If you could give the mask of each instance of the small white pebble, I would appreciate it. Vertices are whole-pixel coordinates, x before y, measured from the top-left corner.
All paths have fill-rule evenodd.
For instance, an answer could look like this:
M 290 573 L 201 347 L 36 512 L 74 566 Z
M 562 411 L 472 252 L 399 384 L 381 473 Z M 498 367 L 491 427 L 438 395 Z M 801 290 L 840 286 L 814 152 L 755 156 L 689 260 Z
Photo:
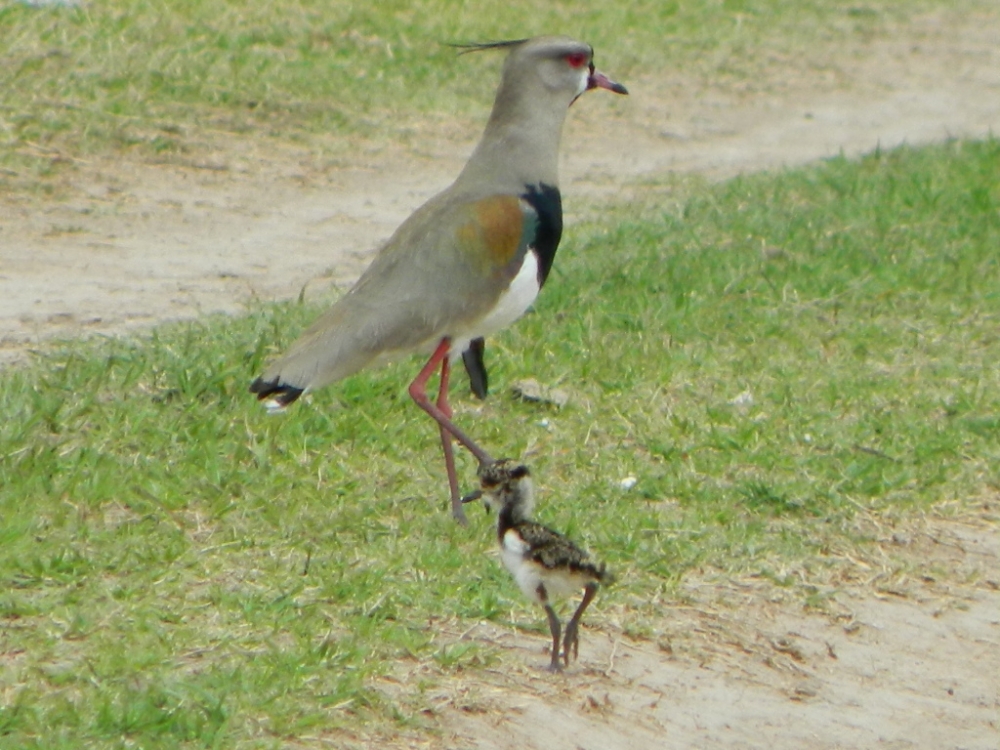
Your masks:
M 633 476 L 628 476 L 619 481 L 619 485 L 621 489 L 627 491 L 633 488 L 637 483 L 637 478 Z
M 811 434 L 806 432 L 803 436 L 803 438 L 804 442 L 809 443 L 811 443 L 813 439 Z
M 548 419 L 543 419 L 538 422 L 539 426 L 543 428 L 548 429 L 550 425 L 550 423 Z
M 738 407 L 748 407 L 754 405 L 754 399 L 750 390 L 746 389 L 728 402 L 730 405 Z

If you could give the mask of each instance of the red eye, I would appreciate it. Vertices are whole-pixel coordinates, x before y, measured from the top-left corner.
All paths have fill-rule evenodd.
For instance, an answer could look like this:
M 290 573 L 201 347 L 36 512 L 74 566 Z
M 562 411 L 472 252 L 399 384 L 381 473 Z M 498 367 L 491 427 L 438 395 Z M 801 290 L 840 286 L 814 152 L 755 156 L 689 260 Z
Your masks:
M 589 56 L 584 53 L 572 53 L 567 55 L 565 59 L 570 66 L 574 68 L 580 68 L 587 64 Z

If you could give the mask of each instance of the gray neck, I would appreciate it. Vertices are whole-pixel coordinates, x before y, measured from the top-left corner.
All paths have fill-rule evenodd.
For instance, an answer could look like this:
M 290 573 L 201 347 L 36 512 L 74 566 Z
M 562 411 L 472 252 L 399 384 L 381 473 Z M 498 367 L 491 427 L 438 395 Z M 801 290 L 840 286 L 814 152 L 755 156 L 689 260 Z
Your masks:
M 558 161 L 561 133 L 569 102 L 555 101 L 536 90 L 536 97 L 530 96 L 531 91 L 510 93 L 510 87 L 502 85 L 482 138 L 456 182 L 463 187 L 471 187 L 487 184 L 506 190 L 519 190 L 525 185 L 547 184 L 558 187 Z

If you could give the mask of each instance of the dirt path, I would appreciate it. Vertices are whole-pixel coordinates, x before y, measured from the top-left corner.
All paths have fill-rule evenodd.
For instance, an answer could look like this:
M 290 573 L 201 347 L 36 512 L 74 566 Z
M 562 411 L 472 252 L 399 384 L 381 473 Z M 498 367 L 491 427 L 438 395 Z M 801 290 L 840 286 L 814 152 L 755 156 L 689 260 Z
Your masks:
M 226 141 L 217 152 L 187 165 L 158 165 L 124 162 L 80 162 L 69 174 L 71 199 L 43 204 L 0 198 L 0 362 L 18 359 L 34 344 L 49 337 L 116 332 L 216 311 L 239 312 L 252 297 L 270 299 L 294 296 L 306 285 L 355 278 L 370 253 L 412 209 L 455 177 L 478 134 L 471 131 L 435 139 L 420 137 L 420 154 L 397 147 L 360 147 L 353 167 L 319 170 L 305 151 L 261 149 Z M 628 83 L 633 93 L 628 99 L 593 94 L 573 109 L 564 137 L 562 182 L 570 221 L 591 200 L 614 197 L 666 172 L 695 172 L 715 177 L 800 163 L 830 155 L 964 135 L 983 136 L 1000 125 L 1000 34 L 994 21 L 930 18 L 920 21 L 899 38 L 846 50 L 836 59 L 778 66 L 774 77 L 742 92 L 701 87 L 680 72 L 664 71 Z
M 455 747 L 485 748 L 958 748 L 1000 748 L 1000 536 L 995 502 L 969 523 L 938 522 L 921 531 L 912 575 L 894 582 L 861 581 L 841 586 L 826 614 L 807 614 L 755 584 L 686 583 L 693 605 L 666 603 L 660 637 L 647 642 L 624 638 L 613 614 L 596 606 L 581 648 L 581 662 L 560 679 L 536 670 L 544 660 L 542 638 L 485 624 L 463 635 L 509 646 L 504 670 L 487 670 L 473 680 L 452 679 L 431 702 L 431 721 Z M 304 151 L 238 151 L 231 143 L 197 164 L 79 163 L 71 175 L 70 199 L 41 205 L 0 197 L 0 361 L 17 361 L 38 342 L 54 336 L 114 333 L 213 311 L 239 312 L 251 298 L 274 299 L 357 276 L 373 248 L 407 213 L 456 175 L 477 134 L 469 131 L 458 138 L 423 142 L 421 153 L 386 146 L 358 152 L 355 166 L 319 171 Z M 895 145 L 1000 132 L 1000 25 L 994 20 L 929 17 L 907 29 L 905 35 L 845 50 L 835 61 L 804 67 L 789 63 L 777 77 L 742 92 L 701 87 L 669 70 L 627 83 L 634 94 L 624 102 L 594 95 L 574 108 L 565 136 L 562 181 L 570 217 L 605 199 L 636 190 L 667 172 L 696 172 L 718 177 Z
M 441 724 L 451 734 L 446 746 L 498 750 L 525 748 L 655 750 L 674 748 L 770 748 L 774 750 L 856 748 L 997 750 L 1000 741 L 1000 543 L 995 506 L 979 523 L 936 521 L 906 535 L 894 533 L 882 541 L 888 555 L 910 559 L 915 569 L 911 575 L 896 575 L 888 569 L 868 568 L 865 582 L 839 587 L 823 613 L 806 611 L 758 581 L 686 582 L 682 601 L 666 602 L 660 631 L 648 640 L 623 637 L 617 614 L 595 608 L 594 621 L 582 637 L 580 661 L 560 677 L 544 673 L 546 638 L 484 624 L 463 636 L 501 644 L 513 654 L 500 669 L 487 670 L 474 681 L 457 680 L 430 698 Z M 978 581 L 978 587 L 938 583 L 943 570 L 951 580 Z

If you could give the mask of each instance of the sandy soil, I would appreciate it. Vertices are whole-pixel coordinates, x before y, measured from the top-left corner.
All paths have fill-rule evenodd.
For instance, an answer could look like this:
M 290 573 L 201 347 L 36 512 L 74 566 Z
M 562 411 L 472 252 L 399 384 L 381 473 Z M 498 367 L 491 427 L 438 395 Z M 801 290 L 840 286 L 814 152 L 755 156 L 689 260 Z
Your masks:
M 599 600 L 581 639 L 580 659 L 562 677 L 547 674 L 547 637 L 484 624 L 461 635 L 509 647 L 517 667 L 487 670 L 473 679 L 458 679 L 431 697 L 430 710 L 448 735 L 446 746 L 496 750 L 519 748 L 588 749 L 740 748 L 807 749 L 861 748 L 995 750 L 1000 744 L 1000 540 L 997 533 L 998 503 L 977 519 L 956 523 L 939 519 L 905 533 L 895 532 L 882 539 L 893 566 L 863 565 L 855 582 L 839 586 L 822 613 L 808 611 L 759 581 L 686 581 L 681 601 L 664 602 L 662 627 L 653 638 L 633 639 L 623 636 L 616 612 L 601 612 Z M 914 566 L 905 576 L 891 571 L 906 557 Z M 540 611 L 526 615 L 524 625 L 536 624 Z
M 667 601 L 659 638 L 631 641 L 597 601 L 582 640 L 580 662 L 561 678 L 545 674 L 544 641 L 533 634 L 482 624 L 460 637 L 490 640 L 511 649 L 504 669 L 451 680 L 428 705 L 428 719 L 453 747 L 522 748 L 986 748 L 1000 748 L 1000 518 L 995 501 L 961 523 L 937 519 L 902 541 L 894 535 L 885 539 L 886 552 L 913 559 L 913 572 L 896 580 L 845 581 L 825 613 L 807 613 L 756 582 L 686 581 L 687 605 Z M 352 165 L 319 170 L 305 151 L 268 149 L 220 142 L 218 150 L 192 163 L 78 162 L 68 174 L 67 199 L 39 204 L 0 196 L 0 361 L 15 362 L 48 337 L 115 333 L 210 312 L 241 311 L 251 298 L 280 299 L 355 277 L 372 249 L 406 214 L 455 176 L 478 133 L 464 132 L 419 139 L 420 149 L 360 144 Z M 644 190 L 668 172 L 697 172 L 714 178 L 883 147 L 1000 131 L 1000 27 L 994 19 L 927 17 L 894 38 L 844 48 L 835 60 L 777 66 L 780 76 L 739 90 L 698 86 L 679 72 L 664 71 L 626 82 L 634 94 L 627 100 L 593 94 L 574 108 L 565 134 L 562 183 L 570 219 L 604 200 Z
M 18 359 L 35 343 L 54 336 L 111 333 L 205 313 L 240 311 L 250 298 L 288 298 L 319 278 L 313 286 L 355 278 L 372 250 L 411 210 L 454 178 L 479 135 L 474 132 L 422 133 L 411 139 L 418 147 L 359 145 L 350 166 L 320 169 L 305 151 L 247 146 L 225 138 L 189 163 L 77 162 L 67 176 L 69 199 L 41 204 L 0 196 L 0 361 Z M 573 107 L 564 138 L 562 180 L 568 218 L 606 197 L 616 198 L 667 172 L 695 172 L 715 177 L 805 162 L 825 156 L 964 135 L 983 136 L 1000 123 L 1000 35 L 995 22 L 930 17 L 895 39 L 843 50 L 838 58 L 777 63 L 775 78 L 738 89 L 705 87 L 676 71 L 658 71 L 628 83 L 633 95 L 627 99 L 598 92 Z

